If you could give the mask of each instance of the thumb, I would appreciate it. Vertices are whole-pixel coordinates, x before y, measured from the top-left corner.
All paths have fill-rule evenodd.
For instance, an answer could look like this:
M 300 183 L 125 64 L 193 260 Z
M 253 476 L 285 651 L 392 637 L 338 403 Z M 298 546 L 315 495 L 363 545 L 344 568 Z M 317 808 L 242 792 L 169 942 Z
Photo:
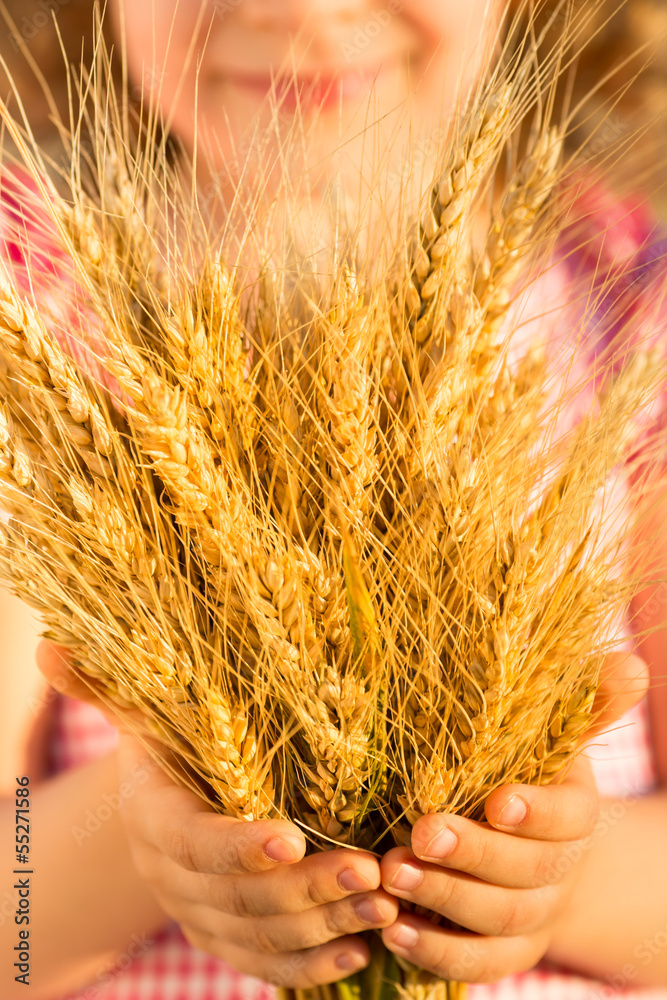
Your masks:
M 72 664 L 72 654 L 66 647 L 60 646 L 47 640 L 42 640 L 37 647 L 36 654 L 37 666 L 52 687 L 58 692 L 72 698 L 97 704 L 99 700 L 89 686 L 79 677 Z
M 602 668 L 599 686 L 593 708 L 593 716 L 597 720 L 594 727 L 587 735 L 587 739 L 606 730 L 639 702 L 647 691 L 649 682 L 649 671 L 646 663 L 638 656 L 623 652 L 615 652 L 607 655 Z

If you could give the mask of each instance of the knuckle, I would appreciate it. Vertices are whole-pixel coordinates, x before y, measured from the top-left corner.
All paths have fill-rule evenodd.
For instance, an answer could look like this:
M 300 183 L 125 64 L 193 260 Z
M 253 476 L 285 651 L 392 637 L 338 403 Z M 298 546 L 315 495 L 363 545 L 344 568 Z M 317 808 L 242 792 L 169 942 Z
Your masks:
M 474 857 L 469 864 L 465 864 L 465 870 L 471 874 L 477 874 L 486 870 L 491 862 L 494 860 L 495 852 L 491 837 L 480 831 L 480 834 Z
M 219 907 L 224 913 L 238 918 L 246 919 L 258 916 L 256 911 L 250 904 L 243 886 L 238 880 L 231 878 L 225 883 L 220 899 Z
M 540 829 L 551 829 L 554 823 L 558 823 L 560 817 L 558 803 L 558 796 L 554 795 L 551 790 L 547 790 L 545 796 L 540 796 L 539 803 L 536 808 L 537 815 L 533 817 L 537 822 Z
M 525 908 L 520 897 L 509 897 L 505 903 L 498 917 L 497 924 L 492 932 L 493 936 L 504 937 L 516 935 L 523 924 L 525 920 Z
M 304 879 L 303 894 L 307 901 L 314 906 L 322 906 L 328 901 L 325 893 L 317 881 L 311 875 L 306 875 Z
M 335 939 L 349 932 L 354 920 L 350 915 L 349 907 L 345 905 L 343 906 L 333 906 L 322 908 L 322 913 L 323 927 L 327 941 Z
M 554 893 L 550 886 L 533 891 L 521 891 L 507 906 L 504 911 L 497 930 L 496 937 L 503 937 L 526 938 L 539 932 L 550 920 L 554 907 Z
M 266 959 L 262 961 L 254 963 L 254 968 L 240 970 L 247 975 L 254 976 L 258 978 L 263 979 L 265 983 L 269 983 L 279 989 L 292 989 L 296 984 L 296 976 L 290 962 L 286 962 L 280 959 Z
M 277 954 L 282 950 L 278 947 L 273 934 L 270 929 L 265 926 L 263 922 L 257 921 L 252 926 L 249 943 L 250 949 L 258 952 L 262 954 L 273 955 Z
M 191 839 L 188 833 L 180 828 L 176 828 L 170 835 L 167 842 L 167 852 L 173 861 L 181 867 L 189 871 L 197 871 Z
M 452 967 L 456 964 L 450 951 L 446 946 L 440 945 L 433 955 L 419 961 L 419 965 L 432 974 L 444 980 L 450 980 L 452 977 Z
M 247 831 L 234 827 L 228 831 L 225 843 L 225 848 L 220 860 L 222 870 L 230 874 L 258 874 L 262 869 L 257 860 L 252 839 L 247 835 Z
M 302 951 L 298 951 L 291 954 L 282 956 L 276 960 L 272 960 L 266 972 L 262 977 L 266 981 L 277 987 L 285 989 L 310 989 L 321 985 L 322 980 L 313 973 L 308 954 Z M 257 976 L 256 968 L 251 974 Z
M 248 864 L 245 856 L 247 852 L 247 848 L 243 845 L 232 835 L 227 838 L 224 855 L 221 860 L 223 868 L 230 873 L 235 872 L 252 871 Z
M 560 882 L 562 878 L 562 874 L 559 869 L 558 862 L 561 853 L 554 847 L 546 845 L 537 851 L 530 869 L 530 887 L 535 888 Z
M 446 911 L 448 907 L 455 903 L 460 892 L 460 885 L 456 878 L 444 872 L 437 875 L 437 888 L 433 905 L 434 909 L 446 916 Z
M 233 870 L 241 873 L 252 874 L 259 874 L 266 870 L 261 860 L 255 843 L 247 834 L 245 830 L 241 831 L 237 831 L 232 841 L 232 846 L 231 863 Z
M 323 977 L 317 973 L 317 968 L 314 962 L 309 962 L 304 967 L 300 974 L 299 979 L 303 986 L 306 990 L 313 989 L 321 985 L 322 985 Z

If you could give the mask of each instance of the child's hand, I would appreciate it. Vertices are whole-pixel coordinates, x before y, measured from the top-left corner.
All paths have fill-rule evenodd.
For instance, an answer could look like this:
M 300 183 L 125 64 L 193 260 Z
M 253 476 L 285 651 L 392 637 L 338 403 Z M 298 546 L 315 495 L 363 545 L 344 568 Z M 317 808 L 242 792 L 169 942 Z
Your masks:
M 579 864 L 586 852 L 580 843 L 592 833 L 598 817 L 598 796 L 590 765 L 579 756 L 563 782 L 547 787 L 518 785 L 501 787 L 489 795 L 485 805 L 486 823 L 479 823 L 449 814 L 424 816 L 414 825 L 411 850 L 402 847 L 391 851 L 381 860 L 382 883 L 389 893 L 445 917 L 466 930 L 452 930 L 436 926 L 424 916 L 401 913 L 396 923 L 382 932 L 386 946 L 397 954 L 444 978 L 469 982 L 493 981 L 533 967 L 547 951 L 555 925 L 576 884 Z M 646 666 L 635 657 L 609 656 L 596 708 L 600 713 L 598 732 L 629 709 L 646 690 Z
M 387 948 L 444 978 L 472 982 L 493 981 L 534 966 L 548 949 L 550 924 L 556 920 L 573 887 L 574 870 L 582 852 L 573 848 L 573 843 L 592 834 L 598 814 L 597 793 L 589 765 L 580 758 L 562 784 L 549 787 L 507 786 L 491 794 L 486 804 L 487 823 L 478 823 L 452 814 L 423 816 L 413 827 L 411 850 L 402 847 L 389 852 L 382 861 L 382 883 L 389 892 L 449 919 L 472 934 L 439 928 L 423 917 L 404 914 L 383 935 Z
M 178 923 L 192 945 L 223 959 L 242 972 L 282 986 L 302 989 L 339 980 L 368 964 L 369 950 L 362 938 L 352 936 L 370 928 L 387 927 L 396 920 L 398 902 L 380 888 L 380 863 L 370 854 L 343 849 L 315 854 L 303 859 L 307 842 L 298 827 L 280 819 L 255 822 L 237 821 L 211 812 L 194 794 L 177 786 L 151 762 L 142 746 L 132 735 L 120 734 L 121 780 L 143 768 L 150 775 L 138 794 L 125 798 L 122 814 L 138 873 L 149 884 L 163 909 Z

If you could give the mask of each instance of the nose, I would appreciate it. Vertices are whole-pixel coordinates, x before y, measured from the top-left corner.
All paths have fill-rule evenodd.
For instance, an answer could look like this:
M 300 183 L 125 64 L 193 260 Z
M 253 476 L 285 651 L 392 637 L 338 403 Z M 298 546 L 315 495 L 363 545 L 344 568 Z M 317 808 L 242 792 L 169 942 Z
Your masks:
M 238 16 L 255 29 L 270 30 L 280 30 L 294 32 L 307 26 L 324 20 L 342 22 L 354 20 L 369 9 L 368 0 L 241 0 L 237 8 Z

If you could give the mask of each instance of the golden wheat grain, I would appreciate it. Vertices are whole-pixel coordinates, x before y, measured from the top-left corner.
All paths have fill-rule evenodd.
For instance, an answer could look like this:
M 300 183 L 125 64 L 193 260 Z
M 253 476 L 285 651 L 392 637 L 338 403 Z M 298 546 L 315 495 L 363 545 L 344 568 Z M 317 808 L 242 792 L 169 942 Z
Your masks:
M 337 504 L 347 524 L 356 531 L 364 531 L 371 497 L 369 489 L 378 472 L 375 390 L 370 369 L 377 320 L 356 289 L 354 275 L 346 275 L 344 284 L 339 293 L 338 304 L 329 317 L 323 332 L 322 387 L 318 402 L 324 436 L 322 447 L 331 470 L 331 476 L 335 485 L 334 512 Z
M 504 80 L 494 91 L 482 97 L 480 104 L 463 124 L 447 163 L 431 192 L 420 225 L 420 241 L 417 247 L 412 280 L 417 296 L 411 292 L 406 298 L 407 307 L 416 313 L 414 333 L 417 344 L 424 345 L 429 339 L 441 343 L 444 335 L 443 327 L 451 282 L 455 280 L 468 249 L 461 246 L 462 239 L 469 234 L 470 209 L 507 135 L 507 124 L 512 104 L 510 91 Z
M 534 129 L 537 133 L 515 174 L 510 180 L 502 196 L 499 208 L 493 219 L 485 249 L 486 253 L 475 280 L 475 293 L 486 314 L 486 321 L 491 335 L 499 328 L 512 300 L 513 287 L 520 273 L 524 257 L 534 249 L 532 244 L 539 215 L 557 182 L 565 137 L 559 128 L 553 127 Z

